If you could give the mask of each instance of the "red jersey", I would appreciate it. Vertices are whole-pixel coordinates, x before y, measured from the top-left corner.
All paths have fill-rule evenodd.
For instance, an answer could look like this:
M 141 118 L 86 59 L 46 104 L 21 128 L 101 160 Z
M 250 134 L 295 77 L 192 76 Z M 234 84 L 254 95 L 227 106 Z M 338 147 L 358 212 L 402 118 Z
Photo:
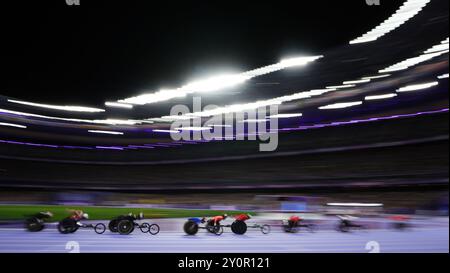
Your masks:
M 222 216 L 216 216 L 211 219 L 214 223 L 220 223 L 223 219 L 224 221 L 224 217 Z
M 77 215 L 73 215 L 69 217 L 72 219 L 78 221 L 82 219 L 82 216 Z
M 288 219 L 291 221 L 296 223 L 297 222 L 301 221 L 301 218 L 298 216 L 292 216 Z
M 251 218 L 246 214 L 238 214 L 240 215 L 236 215 L 235 218 L 236 220 L 241 221 L 245 221 Z
M 405 221 L 409 220 L 409 217 L 404 215 L 392 215 L 394 216 L 390 216 L 389 218 L 394 221 Z
M 83 219 L 83 211 L 78 210 L 74 210 L 73 212 L 72 210 L 72 215 L 69 217 L 72 219 L 78 221 L 82 219 Z

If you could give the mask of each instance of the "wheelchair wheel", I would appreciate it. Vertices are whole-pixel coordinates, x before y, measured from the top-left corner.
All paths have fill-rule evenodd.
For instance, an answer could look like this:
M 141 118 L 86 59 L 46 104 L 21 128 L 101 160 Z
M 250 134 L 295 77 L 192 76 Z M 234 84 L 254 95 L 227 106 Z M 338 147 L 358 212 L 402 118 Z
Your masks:
M 66 234 L 71 233 L 70 228 L 65 227 L 61 224 L 63 223 L 59 223 L 57 227 L 58 231 L 62 234 Z
M 128 235 L 133 232 L 134 228 L 134 224 L 132 221 L 126 220 L 121 220 L 118 224 L 118 232 L 122 235 Z
M 96 224 L 94 227 L 94 231 L 98 234 L 103 234 L 106 230 L 106 226 L 102 223 L 98 223 L 100 224 Z
M 222 235 L 224 230 L 222 226 L 214 226 L 213 229 L 213 233 L 219 236 Z
M 151 224 L 148 229 L 148 231 L 151 235 L 155 235 L 159 233 L 160 229 L 159 225 L 155 224 Z
M 139 228 L 142 233 L 148 233 L 150 228 L 150 224 L 146 222 L 145 222 L 140 225 L 138 225 Z
M 247 224 L 243 221 L 239 221 L 239 220 L 232 223 L 231 228 L 232 232 L 236 234 L 241 235 L 245 234 L 247 230 Z
M 80 227 L 76 224 L 74 224 L 76 225 L 71 228 L 70 233 L 75 233 L 79 228 Z
M 197 223 L 189 220 L 184 225 L 184 230 L 187 235 L 195 235 L 198 231 L 199 227 Z
M 342 223 L 338 224 L 336 229 L 341 232 L 345 233 L 350 231 L 350 228 L 345 224 Z
M 59 232 L 63 234 L 74 233 L 78 228 L 77 222 L 75 220 L 68 218 L 66 218 L 59 222 L 58 227 L 57 227 Z
M 211 233 L 213 233 L 213 224 L 208 221 L 205 226 L 206 230 Z
M 33 232 L 38 232 L 44 229 L 45 225 L 44 225 L 43 221 L 36 218 L 30 218 L 32 219 L 27 219 L 25 223 L 25 227 L 28 231 Z
M 213 224 L 207 224 L 206 227 L 207 231 L 216 235 L 221 235 L 223 232 L 223 228 L 222 226 L 218 226 Z
M 114 219 L 110 221 L 108 225 L 108 228 L 111 232 L 116 233 L 118 232 L 118 227 L 117 229 L 118 224 L 118 220 L 116 219 Z
M 218 235 L 221 235 L 223 232 L 223 227 L 219 225 L 215 225 L 213 222 L 207 222 L 207 224 L 205 226 L 206 230 L 210 233 Z
M 266 234 L 270 233 L 270 226 L 268 225 L 263 225 L 261 228 L 261 232 L 264 234 Z

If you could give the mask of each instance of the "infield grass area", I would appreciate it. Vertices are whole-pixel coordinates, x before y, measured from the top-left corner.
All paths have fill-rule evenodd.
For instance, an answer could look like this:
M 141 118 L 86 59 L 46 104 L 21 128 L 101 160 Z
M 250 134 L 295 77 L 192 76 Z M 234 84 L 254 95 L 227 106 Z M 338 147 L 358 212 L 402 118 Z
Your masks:
M 18 220 L 25 219 L 27 216 L 35 214 L 42 211 L 51 211 L 54 215 L 53 220 L 59 220 L 69 215 L 71 209 L 79 209 L 89 214 L 89 220 L 108 220 L 120 215 L 131 213 L 137 214 L 143 211 L 145 218 L 181 218 L 206 216 L 204 217 L 219 215 L 225 213 L 231 215 L 240 213 L 244 213 L 244 211 L 229 211 L 207 210 L 185 209 L 157 208 L 113 207 L 80 206 L 50 205 L 0 205 L 0 220 Z

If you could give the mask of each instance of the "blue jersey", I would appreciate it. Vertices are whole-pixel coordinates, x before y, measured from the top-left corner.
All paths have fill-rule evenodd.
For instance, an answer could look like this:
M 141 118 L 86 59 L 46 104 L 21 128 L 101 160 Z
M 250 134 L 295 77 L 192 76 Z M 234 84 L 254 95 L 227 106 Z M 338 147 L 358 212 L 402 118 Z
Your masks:
M 192 221 L 196 223 L 199 224 L 202 222 L 202 219 L 198 218 L 190 218 L 187 220 Z

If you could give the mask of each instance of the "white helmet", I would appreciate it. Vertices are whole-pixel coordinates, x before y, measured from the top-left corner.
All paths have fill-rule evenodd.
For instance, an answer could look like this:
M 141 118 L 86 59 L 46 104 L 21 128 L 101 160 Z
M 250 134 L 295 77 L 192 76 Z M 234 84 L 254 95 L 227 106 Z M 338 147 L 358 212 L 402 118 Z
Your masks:
M 83 213 L 82 217 L 85 219 L 89 219 L 89 215 L 87 213 Z

